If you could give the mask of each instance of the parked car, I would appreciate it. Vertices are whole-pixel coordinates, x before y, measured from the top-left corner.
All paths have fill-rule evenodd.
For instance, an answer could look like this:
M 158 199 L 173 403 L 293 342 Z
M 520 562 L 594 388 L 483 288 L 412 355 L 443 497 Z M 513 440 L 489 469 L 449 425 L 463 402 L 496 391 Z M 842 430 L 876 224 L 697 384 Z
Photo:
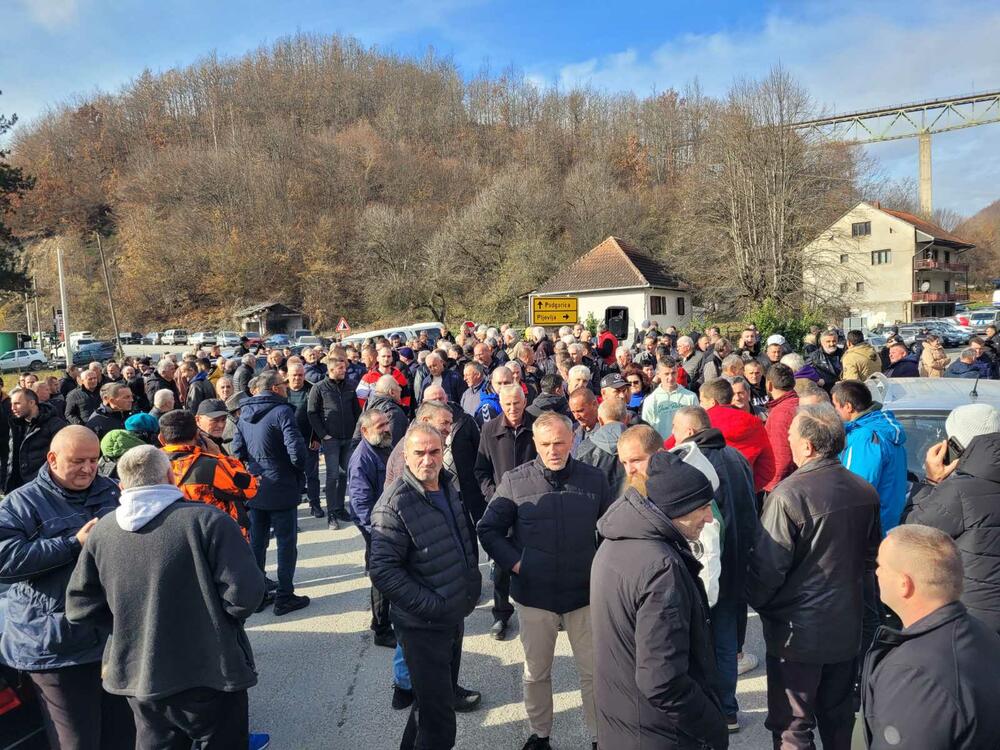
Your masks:
M 241 335 L 246 336 L 247 342 L 247 346 L 260 346 L 263 342 L 263 337 L 259 333 L 253 332 L 247 332 Z
M 121 344 L 124 345 L 142 344 L 143 336 L 140 332 L 120 332 L 118 337 Z
M 1000 381 L 986 380 L 977 381 L 963 378 L 887 378 L 880 373 L 868 379 L 866 383 L 875 401 L 881 403 L 884 408 L 892 411 L 905 430 L 908 471 L 917 477 L 924 477 L 923 463 L 928 448 L 932 445 L 946 439 L 945 420 L 953 409 L 964 404 L 981 402 L 990 404 L 1000 409 Z
M 160 344 L 160 338 L 163 334 L 158 331 L 151 331 L 142 337 L 142 343 L 147 344 Z
M 301 338 L 305 336 L 312 336 L 313 334 L 311 330 L 307 329 L 295 329 L 292 333 L 290 337 L 291 340 L 296 341 Z
M 216 335 L 216 344 L 222 347 L 238 346 L 240 339 L 240 334 L 233 331 L 219 331 Z
M 985 333 L 988 326 L 993 325 L 1000 325 L 1000 310 L 991 308 L 990 309 L 978 310 L 971 312 L 968 316 L 969 320 L 968 325 L 974 329 L 977 334 Z
M 967 345 L 974 334 L 973 329 L 960 327 L 950 319 L 939 319 L 930 321 L 933 324 L 932 331 L 941 333 L 944 338 L 955 342 L 955 346 L 962 346 Z
M 188 340 L 188 332 L 184 329 L 168 329 L 162 334 L 160 342 L 161 344 L 174 346 L 180 344 L 186 344 Z
M 187 343 L 198 346 L 213 345 L 217 344 L 217 338 L 215 333 L 210 331 L 200 331 L 192 334 L 188 337 Z
M 97 341 L 78 347 L 73 353 L 73 364 L 77 366 L 87 365 L 91 362 L 95 361 L 103 363 L 114 358 L 116 353 L 116 346 L 110 342 L 105 342 Z
M 65 343 L 61 343 L 55 347 L 52 353 L 53 358 L 65 360 L 66 356 L 66 347 Z M 71 343 L 74 351 L 80 347 L 95 343 L 96 340 L 92 338 L 82 338 Z
M 264 341 L 264 345 L 272 348 L 277 347 L 284 347 L 290 345 L 291 341 L 288 335 L 284 334 L 274 334 Z
M 7 352 L 0 356 L 0 371 L 4 372 L 29 370 L 36 371 L 44 368 L 47 362 L 46 358 L 40 350 L 36 349 L 18 349 Z
M 323 341 L 321 337 L 313 335 L 306 335 L 300 337 L 295 340 L 295 344 L 298 346 L 323 346 Z
M 33 686 L 26 674 L 19 673 L 0 661 L 0 750 L 48 750 L 49 746 L 46 737 L 41 712 Z M 6 598 L 9 584 L 0 584 L 0 634 L 2 634 L 4 621 L 6 614 Z

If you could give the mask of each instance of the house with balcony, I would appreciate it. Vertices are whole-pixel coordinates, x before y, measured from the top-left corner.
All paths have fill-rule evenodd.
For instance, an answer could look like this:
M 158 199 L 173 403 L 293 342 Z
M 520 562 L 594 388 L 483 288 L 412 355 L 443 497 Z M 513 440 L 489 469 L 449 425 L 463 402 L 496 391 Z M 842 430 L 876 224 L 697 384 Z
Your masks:
M 869 326 L 951 316 L 955 311 L 955 303 L 968 300 L 968 266 L 964 261 L 964 253 L 975 246 L 941 227 L 910 213 L 884 208 L 878 203 L 860 202 L 803 249 L 803 271 L 806 293 L 815 303 L 829 307 L 841 307 L 852 316 L 867 318 Z

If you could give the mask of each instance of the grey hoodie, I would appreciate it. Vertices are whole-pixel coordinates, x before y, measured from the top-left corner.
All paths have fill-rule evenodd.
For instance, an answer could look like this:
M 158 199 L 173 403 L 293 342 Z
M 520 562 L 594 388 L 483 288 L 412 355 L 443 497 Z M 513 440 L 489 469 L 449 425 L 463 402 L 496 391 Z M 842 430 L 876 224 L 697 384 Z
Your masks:
M 592 431 L 587 438 L 583 440 L 573 452 L 574 457 L 580 461 L 602 470 L 607 478 L 613 496 L 617 497 L 624 484 L 625 475 L 623 466 L 618 459 L 617 450 L 618 441 L 626 426 L 616 422 L 610 422 Z

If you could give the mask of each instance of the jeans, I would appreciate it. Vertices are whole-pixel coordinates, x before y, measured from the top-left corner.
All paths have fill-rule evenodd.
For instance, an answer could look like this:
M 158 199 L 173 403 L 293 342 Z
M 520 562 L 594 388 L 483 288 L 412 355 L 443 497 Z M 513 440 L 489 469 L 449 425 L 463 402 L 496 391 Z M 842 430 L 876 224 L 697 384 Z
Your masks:
M 454 700 L 461 660 L 463 636 L 463 626 L 459 624 L 443 630 L 414 629 L 397 627 L 396 632 L 405 652 L 414 694 L 414 700 L 400 745 L 400 750 L 447 750 L 454 747 L 456 735 L 456 723 Z
M 320 499 L 319 470 L 319 450 L 312 450 L 307 447 L 306 456 L 306 464 L 304 476 L 305 490 L 310 506 L 319 506 Z
M 768 655 L 766 661 L 768 711 L 764 726 L 772 732 L 772 743 L 775 750 L 816 750 L 813 731 L 818 728 L 823 750 L 850 750 L 855 716 L 853 701 L 855 659 L 833 664 L 818 664 L 789 661 Z
M 394 684 L 398 687 L 404 690 L 412 690 L 412 685 L 408 668 L 404 656 L 402 646 L 397 643 L 393 659 L 393 664 Z
M 738 712 L 738 704 L 736 696 L 737 682 L 737 655 L 739 647 L 739 624 L 741 607 L 745 617 L 746 605 L 738 600 L 729 601 L 720 599 L 711 611 L 711 624 L 719 681 L 721 709 L 725 716 L 735 716 Z
M 351 453 L 350 447 L 351 443 L 351 438 L 341 439 L 331 438 L 320 441 L 325 460 L 325 494 L 328 516 L 344 514 L 345 510 L 345 501 L 347 474 L 348 465 Z
M 297 508 L 283 510 L 268 510 L 249 508 L 248 512 L 250 523 L 250 535 L 251 547 L 259 567 L 264 571 L 270 531 L 273 526 L 277 548 L 277 581 L 276 600 L 288 599 L 294 592 L 293 578 L 297 561 Z
M 50 747 L 68 750 L 134 749 L 136 732 L 133 717 L 125 698 L 105 692 L 101 685 L 101 663 L 88 664 L 28 673 L 39 696 L 43 722 Z
M 203 750 L 247 748 L 249 740 L 248 701 L 247 691 L 225 692 L 207 688 L 193 688 L 161 699 L 149 700 L 128 699 L 136 720 L 137 732 L 136 750 L 190 750 L 194 741 Z

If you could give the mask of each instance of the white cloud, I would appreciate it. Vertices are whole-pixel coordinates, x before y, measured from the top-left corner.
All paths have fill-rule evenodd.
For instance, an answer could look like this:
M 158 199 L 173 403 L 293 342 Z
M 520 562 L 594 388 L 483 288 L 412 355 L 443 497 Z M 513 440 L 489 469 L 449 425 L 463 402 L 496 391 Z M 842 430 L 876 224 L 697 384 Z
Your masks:
M 759 77 L 779 62 L 809 89 L 820 112 L 834 113 L 950 96 L 1000 86 L 1000 44 L 1000 6 L 970 1 L 948 3 L 936 0 L 920 4 L 840 3 L 833 14 L 818 10 L 822 6 L 797 5 L 795 15 L 773 11 L 757 30 L 680 35 L 643 56 L 631 48 L 565 65 L 548 79 L 563 89 L 583 84 L 610 91 L 633 91 L 640 95 L 672 88 L 681 89 L 696 78 L 706 94 L 722 95 L 737 77 Z M 990 185 L 964 183 L 956 159 L 976 176 L 1000 172 L 1000 157 L 996 148 L 1000 134 L 1000 123 L 935 138 L 935 202 L 968 213 L 995 199 L 995 178 Z M 897 162 L 894 174 L 916 174 L 916 143 L 905 142 L 887 158 L 887 166 Z
M 79 7 L 79 0 L 20 0 L 21 5 L 32 20 L 50 30 L 55 30 L 65 27 L 76 19 Z

